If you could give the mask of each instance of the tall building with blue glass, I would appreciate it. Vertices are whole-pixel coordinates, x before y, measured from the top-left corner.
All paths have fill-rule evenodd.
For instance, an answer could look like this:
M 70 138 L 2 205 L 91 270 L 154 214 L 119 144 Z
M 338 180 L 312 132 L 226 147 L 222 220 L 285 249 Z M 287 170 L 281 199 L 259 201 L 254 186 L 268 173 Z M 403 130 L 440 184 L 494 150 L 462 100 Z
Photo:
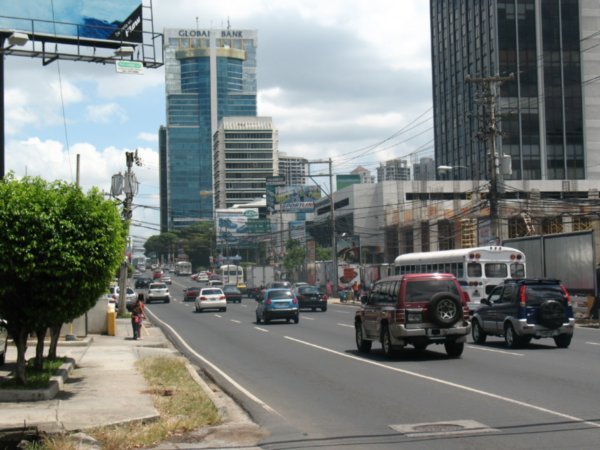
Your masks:
M 191 225 L 195 222 L 213 219 L 213 184 L 212 165 L 213 135 L 217 131 L 220 119 L 230 116 L 257 116 L 257 89 L 256 70 L 257 32 L 253 30 L 213 29 L 165 29 L 166 125 L 159 131 L 160 163 L 161 231 L 170 231 Z
M 477 140 L 489 134 L 489 112 L 479 107 L 489 93 L 466 81 L 467 77 L 476 78 L 505 77 L 513 73 L 514 79 L 499 85 L 496 111 L 499 115 L 501 132 L 497 140 L 497 155 L 509 155 L 513 171 L 506 179 L 542 180 L 600 179 L 600 84 L 597 79 L 600 68 L 600 2 L 596 0 L 430 0 L 435 147 L 436 164 L 454 167 L 456 178 L 487 179 L 490 173 L 489 141 Z

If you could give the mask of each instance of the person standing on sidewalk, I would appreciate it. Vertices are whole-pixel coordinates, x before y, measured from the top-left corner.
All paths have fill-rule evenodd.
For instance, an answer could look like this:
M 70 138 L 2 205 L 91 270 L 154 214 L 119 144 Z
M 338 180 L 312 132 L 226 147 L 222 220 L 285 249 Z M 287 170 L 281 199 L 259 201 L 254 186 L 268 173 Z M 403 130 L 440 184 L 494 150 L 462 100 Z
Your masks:
M 142 322 L 144 315 L 144 311 L 143 294 L 140 293 L 132 309 L 131 316 L 133 332 L 133 339 L 137 340 L 138 338 L 143 339 L 141 335 Z
M 359 297 L 360 287 L 357 281 L 354 281 L 353 285 L 352 286 L 353 299 L 354 301 L 358 301 Z

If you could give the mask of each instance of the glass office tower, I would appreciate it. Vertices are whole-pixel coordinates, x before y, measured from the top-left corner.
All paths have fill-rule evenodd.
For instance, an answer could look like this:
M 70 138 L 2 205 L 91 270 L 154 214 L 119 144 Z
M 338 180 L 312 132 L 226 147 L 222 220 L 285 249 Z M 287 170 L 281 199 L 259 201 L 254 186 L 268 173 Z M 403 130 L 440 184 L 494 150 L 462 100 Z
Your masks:
M 257 108 L 256 56 L 257 44 L 257 32 L 250 30 L 235 30 L 165 29 L 166 123 L 163 133 L 165 145 L 160 149 L 166 153 L 160 157 L 161 165 L 161 208 L 166 207 L 166 213 L 161 213 L 161 231 L 172 230 L 190 225 L 194 222 L 213 219 L 212 139 L 222 118 L 228 116 L 256 116 Z
M 600 2 L 584 0 L 430 0 L 433 90 L 436 164 L 454 167 L 454 177 L 464 179 L 488 179 L 490 174 L 489 141 L 484 140 L 489 133 L 489 110 L 481 106 L 489 93 L 481 90 L 481 85 L 465 82 L 466 77 L 479 78 L 514 75 L 514 79 L 498 85 L 497 110 L 501 133 L 497 140 L 497 155 L 510 155 L 512 174 L 504 177 L 508 179 L 583 179 L 587 177 L 586 169 L 599 152 L 586 147 L 592 140 L 586 140 L 584 115 L 593 111 L 585 105 L 584 91 L 585 82 L 582 78 L 582 62 L 587 56 L 582 46 L 583 33 L 580 24 L 592 10 L 599 18 Z

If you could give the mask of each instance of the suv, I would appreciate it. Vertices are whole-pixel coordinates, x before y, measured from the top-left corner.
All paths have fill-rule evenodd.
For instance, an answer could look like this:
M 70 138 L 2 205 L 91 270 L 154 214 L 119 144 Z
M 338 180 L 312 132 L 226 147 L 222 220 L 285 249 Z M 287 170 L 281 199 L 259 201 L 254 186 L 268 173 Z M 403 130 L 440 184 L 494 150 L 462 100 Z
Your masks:
M 151 283 L 146 294 L 145 298 L 145 302 L 149 304 L 154 301 L 162 301 L 165 303 L 170 303 L 170 297 L 168 288 L 166 284 L 161 282 L 162 283 Z
M 388 356 L 392 356 L 395 348 L 400 348 L 411 345 L 419 351 L 424 351 L 429 344 L 444 344 L 448 356 L 456 358 L 462 354 L 467 336 L 470 331 L 468 304 L 468 297 L 462 290 L 457 280 L 452 274 L 411 274 L 391 277 L 378 281 L 374 286 L 370 294 L 362 299 L 363 305 L 355 314 L 355 333 L 357 349 L 361 352 L 369 352 L 373 341 L 380 341 L 384 352 Z
M 574 330 L 575 323 L 570 297 L 565 288 L 557 279 L 523 279 L 517 280 L 509 279 L 502 285 L 496 286 L 487 299 L 482 300 L 482 305 L 473 316 L 472 325 L 472 336 L 475 343 L 480 344 L 485 343 L 487 335 L 503 336 L 508 347 L 515 348 L 526 345 L 534 338 L 552 337 L 559 348 L 567 348 L 570 344 Z

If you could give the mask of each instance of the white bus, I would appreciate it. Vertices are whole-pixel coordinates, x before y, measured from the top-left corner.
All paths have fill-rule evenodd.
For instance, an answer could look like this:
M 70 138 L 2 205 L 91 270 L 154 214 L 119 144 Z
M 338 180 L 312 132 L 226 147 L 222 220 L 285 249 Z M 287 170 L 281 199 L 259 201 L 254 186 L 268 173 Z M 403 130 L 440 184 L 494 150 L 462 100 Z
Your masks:
M 175 268 L 175 275 L 182 276 L 187 276 L 192 275 L 192 266 L 191 262 L 185 261 L 180 261 L 176 263 Z
M 232 285 L 236 285 L 239 283 L 244 283 L 244 271 L 241 266 L 233 265 L 221 265 L 218 273 L 221 277 L 223 285 L 231 284 Z
M 468 294 L 470 299 L 469 308 L 472 311 L 478 308 L 481 300 L 487 296 L 495 286 L 510 278 L 518 279 L 526 277 L 526 263 L 524 253 L 517 249 L 499 246 L 485 246 L 482 247 L 404 254 L 397 257 L 394 262 L 394 271 L 396 275 L 415 273 L 450 273 L 456 276 L 462 287 Z

